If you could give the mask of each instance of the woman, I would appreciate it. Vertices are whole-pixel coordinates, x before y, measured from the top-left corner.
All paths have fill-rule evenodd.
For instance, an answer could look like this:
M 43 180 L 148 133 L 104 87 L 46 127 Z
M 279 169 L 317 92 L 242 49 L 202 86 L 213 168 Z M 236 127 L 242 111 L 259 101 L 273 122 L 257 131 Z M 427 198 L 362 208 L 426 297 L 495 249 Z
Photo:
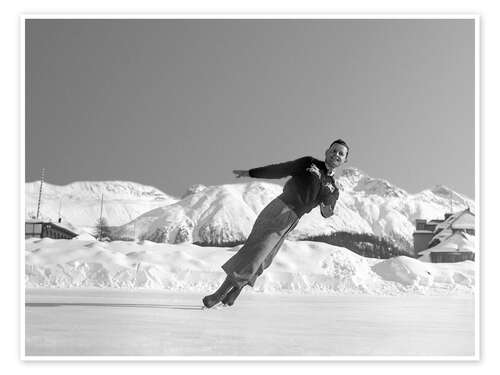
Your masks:
M 210 308 L 220 302 L 226 305 L 232 305 L 245 285 L 253 286 L 256 280 L 271 263 L 288 234 L 296 227 L 300 218 L 319 204 L 323 218 L 329 218 L 333 213 L 339 194 L 333 175 L 335 169 L 346 162 L 349 151 L 348 145 L 342 140 L 338 139 L 332 143 L 325 153 L 325 161 L 321 161 L 310 156 L 303 157 L 293 161 L 248 170 L 234 170 L 235 177 L 274 178 L 280 178 L 292 176 L 286 183 L 283 189 L 283 193 L 268 204 L 258 216 L 250 234 L 245 243 L 236 254 L 227 261 L 222 267 L 227 276 L 223 283 L 214 293 L 203 298 L 204 307 Z

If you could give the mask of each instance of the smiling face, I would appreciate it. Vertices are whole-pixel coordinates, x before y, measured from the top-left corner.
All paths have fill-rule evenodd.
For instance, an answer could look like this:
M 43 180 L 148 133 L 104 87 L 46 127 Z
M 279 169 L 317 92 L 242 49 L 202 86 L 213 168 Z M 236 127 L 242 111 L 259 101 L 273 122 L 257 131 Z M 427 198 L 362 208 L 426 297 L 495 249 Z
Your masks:
M 338 167 L 347 161 L 347 157 L 348 151 L 347 147 L 341 144 L 335 143 L 325 152 L 325 163 L 328 169 L 333 169 Z

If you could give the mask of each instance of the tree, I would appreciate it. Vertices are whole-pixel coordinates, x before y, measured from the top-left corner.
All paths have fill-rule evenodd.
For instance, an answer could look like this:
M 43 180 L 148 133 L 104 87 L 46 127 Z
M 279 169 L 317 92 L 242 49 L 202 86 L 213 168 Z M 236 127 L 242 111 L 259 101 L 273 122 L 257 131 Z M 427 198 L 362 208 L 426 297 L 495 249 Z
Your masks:
M 102 217 L 97 220 L 94 230 L 94 236 L 100 241 L 105 240 L 110 241 L 112 236 L 111 230 L 108 224 L 106 218 Z
M 371 258 L 386 259 L 397 256 L 406 255 L 404 256 L 415 257 L 410 253 L 405 251 L 405 249 L 400 248 L 400 244 L 404 244 L 402 239 L 398 239 L 398 243 L 390 238 L 382 237 L 366 233 L 356 233 L 341 231 L 325 235 L 313 236 L 299 239 L 303 240 L 323 242 L 336 246 L 344 247 L 362 256 Z

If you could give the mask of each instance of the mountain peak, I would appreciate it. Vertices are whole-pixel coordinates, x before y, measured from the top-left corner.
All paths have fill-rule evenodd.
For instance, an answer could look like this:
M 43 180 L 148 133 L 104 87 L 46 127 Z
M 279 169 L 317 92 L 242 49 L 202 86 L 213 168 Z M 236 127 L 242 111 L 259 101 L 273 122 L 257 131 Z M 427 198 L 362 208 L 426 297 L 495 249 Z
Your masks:
M 444 185 L 440 184 L 436 185 L 430 191 L 436 195 L 443 196 L 449 196 L 454 193 L 454 191 L 448 187 Z
M 190 195 L 195 194 L 201 192 L 207 188 L 207 186 L 202 184 L 194 184 L 186 190 L 186 192 L 182 195 L 181 199 L 183 199 Z
M 409 194 L 407 192 L 384 179 L 376 178 L 372 178 L 358 168 L 348 167 L 341 170 L 338 175 L 338 181 L 342 190 L 351 190 L 349 191 L 364 193 L 368 195 L 377 195 L 383 197 L 403 197 Z
M 366 174 L 359 169 L 354 167 L 345 167 L 340 170 L 339 176 L 344 177 L 357 177 Z
M 361 178 L 365 175 L 360 169 L 353 167 L 345 167 L 336 172 L 335 176 L 339 186 L 340 190 L 352 190 L 358 183 Z

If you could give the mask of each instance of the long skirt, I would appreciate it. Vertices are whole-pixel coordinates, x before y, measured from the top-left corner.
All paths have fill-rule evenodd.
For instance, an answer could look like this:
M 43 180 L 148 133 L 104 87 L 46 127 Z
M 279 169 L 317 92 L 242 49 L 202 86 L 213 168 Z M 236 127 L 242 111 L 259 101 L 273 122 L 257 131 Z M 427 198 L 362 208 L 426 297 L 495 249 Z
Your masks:
M 261 211 L 256 220 L 249 236 L 245 243 L 236 254 L 229 259 L 222 267 L 233 283 L 241 287 L 248 285 L 253 287 L 256 280 L 271 263 L 283 243 L 285 238 L 298 224 L 299 218 L 296 213 L 279 198 L 275 198 Z

